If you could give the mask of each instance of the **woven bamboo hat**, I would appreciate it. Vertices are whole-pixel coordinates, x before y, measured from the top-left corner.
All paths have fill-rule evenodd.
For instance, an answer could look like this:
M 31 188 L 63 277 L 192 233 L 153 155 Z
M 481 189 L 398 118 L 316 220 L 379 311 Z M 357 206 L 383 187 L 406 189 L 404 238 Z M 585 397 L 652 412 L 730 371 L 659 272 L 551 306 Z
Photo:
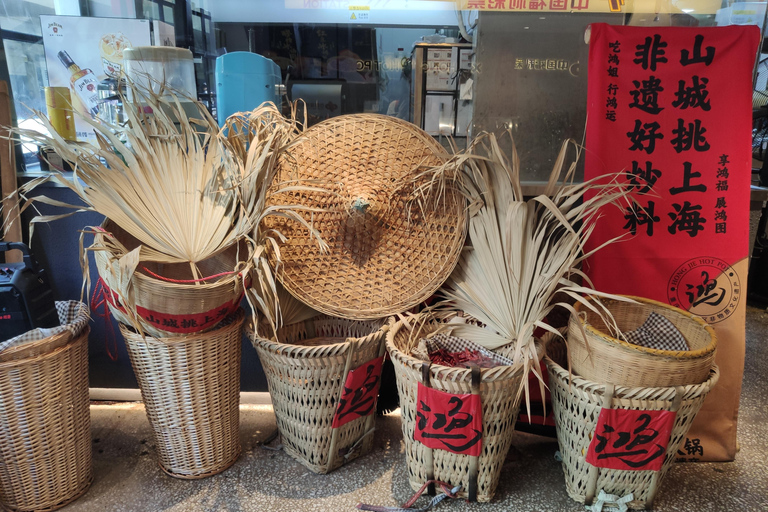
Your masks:
M 288 240 L 280 249 L 282 264 L 278 269 L 277 276 L 288 291 L 314 309 L 330 315 L 359 320 L 379 318 L 404 311 L 428 298 L 440 287 L 457 263 L 466 235 L 466 215 L 464 199 L 458 191 L 447 189 L 442 201 L 434 207 L 420 208 L 408 199 L 413 196 L 414 184 L 406 186 L 420 167 L 441 165 L 448 157 L 447 152 L 430 136 L 412 124 L 382 115 L 358 114 L 337 117 L 312 126 L 297 140 L 288 157 L 281 161 L 275 188 L 292 180 L 318 180 L 318 185 L 333 192 L 283 192 L 272 195 L 271 204 L 298 204 L 326 210 L 312 215 L 313 224 L 330 248 L 325 254 L 297 222 L 279 217 L 271 217 L 267 227 L 280 231 Z

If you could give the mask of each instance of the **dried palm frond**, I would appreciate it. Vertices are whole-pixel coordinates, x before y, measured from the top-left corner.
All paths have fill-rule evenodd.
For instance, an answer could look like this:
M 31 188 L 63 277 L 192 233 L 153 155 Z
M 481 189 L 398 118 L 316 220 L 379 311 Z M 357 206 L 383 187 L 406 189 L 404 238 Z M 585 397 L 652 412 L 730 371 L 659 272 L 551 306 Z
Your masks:
M 281 233 L 261 231 L 261 222 L 268 215 L 287 216 L 305 225 L 313 237 L 319 235 L 297 211 L 304 207 L 287 205 L 267 206 L 267 194 L 276 172 L 275 164 L 304 127 L 296 118 L 296 105 L 291 118 L 284 118 L 274 105 L 267 103 L 253 112 L 237 115 L 222 131 L 203 105 L 190 98 L 184 98 L 162 88 L 158 94 L 129 82 L 130 98 L 122 98 L 127 119 L 124 126 L 115 126 L 85 117 L 96 133 L 97 145 L 67 141 L 59 136 L 43 113 L 35 112 L 52 135 L 17 129 L 17 134 L 53 150 L 74 167 L 71 177 L 59 172 L 31 182 L 20 189 L 23 198 L 44 181 L 55 181 L 71 189 L 85 205 L 71 205 L 42 196 L 27 199 L 24 209 L 38 202 L 74 210 L 61 215 L 35 217 L 31 223 L 51 221 L 81 211 L 95 211 L 105 216 L 139 241 L 142 245 L 128 253 L 115 244 L 91 248 L 110 251 L 111 257 L 126 263 L 119 265 L 131 274 L 140 260 L 167 263 L 188 262 L 197 276 L 195 264 L 217 254 L 243 239 L 249 240 L 249 253 L 242 256 L 248 267 L 236 269 L 244 276 L 254 269 L 256 279 L 270 296 L 256 298 L 264 302 L 276 299 L 276 289 L 265 255 L 266 245 L 281 239 Z M 284 186 L 294 190 L 317 190 L 307 184 L 291 183 Z M 183 102 L 194 107 L 194 119 L 187 115 Z M 131 289 L 114 290 L 130 299 Z M 129 288 L 130 278 L 128 274 L 119 281 Z M 134 309 L 129 300 L 125 307 Z
M 467 153 L 458 155 L 441 168 L 424 171 L 423 176 L 431 175 L 418 194 L 426 205 L 430 200 L 439 200 L 440 192 L 448 186 L 460 186 L 468 197 L 470 210 L 469 237 L 472 247 L 467 247 L 458 264 L 441 291 L 446 300 L 439 309 L 464 312 L 476 321 L 448 326 L 453 334 L 473 341 L 524 365 L 525 372 L 532 370 L 542 381 L 533 331 L 539 328 L 555 336 L 561 336 L 546 320 L 555 308 L 561 307 L 573 312 L 571 303 L 558 297 L 580 302 L 593 310 L 600 307 L 584 300 L 588 296 L 621 298 L 594 290 L 589 279 L 580 269 L 580 263 L 591 254 L 584 254 L 584 244 L 594 230 L 600 207 L 621 201 L 630 191 L 610 176 L 576 184 L 574 176 L 580 152 L 579 146 L 570 141 L 564 142 L 543 194 L 528 200 L 524 199 L 520 178 L 520 162 L 514 147 L 511 160 L 502 152 L 494 135 L 486 133 L 476 138 Z M 569 149 L 573 149 L 573 160 L 563 173 Z M 529 400 L 528 380 L 522 380 L 527 404 Z M 614 323 L 605 309 L 606 324 Z
M 306 110 L 300 102 L 291 104 L 291 116 L 286 119 L 272 103 L 266 103 L 251 112 L 237 113 L 229 117 L 222 128 L 221 133 L 240 168 L 241 178 L 239 190 L 242 204 L 258 206 L 249 208 L 250 211 L 258 211 L 259 215 L 251 220 L 254 229 L 252 235 L 256 245 L 253 273 L 255 278 L 251 287 L 247 292 L 247 297 L 254 310 L 253 326 L 258 335 L 258 325 L 254 312 L 259 309 L 275 335 L 283 322 L 284 313 L 290 321 L 295 309 L 301 313 L 302 307 L 292 307 L 296 300 L 291 301 L 275 279 L 267 257 L 267 246 L 274 252 L 276 260 L 280 262 L 280 243 L 287 241 L 281 232 L 263 227 L 262 221 L 268 216 L 279 216 L 298 221 L 316 240 L 322 252 L 328 247 L 312 224 L 312 214 L 321 210 L 300 205 L 267 205 L 269 196 L 291 192 L 328 192 L 324 183 L 308 180 L 298 180 L 273 183 L 277 170 L 277 164 L 280 158 L 290 158 L 290 148 L 306 126 Z M 268 173 L 248 172 L 254 169 L 269 169 Z M 299 122 L 299 115 L 303 112 L 304 121 Z
M 116 126 L 83 117 L 95 130 L 97 145 L 67 141 L 59 136 L 42 113 L 35 112 L 52 135 L 20 130 L 20 134 L 45 147 L 51 148 L 74 167 L 71 178 L 57 171 L 43 179 L 55 181 L 73 190 L 86 205 L 80 209 L 96 211 L 112 220 L 143 244 L 143 256 L 154 261 L 173 262 L 199 262 L 222 250 L 250 231 L 239 220 L 253 216 L 244 210 L 238 199 L 236 187 L 240 178 L 240 169 L 218 133 L 218 126 L 205 108 L 198 104 L 196 119 L 190 119 L 176 96 L 162 96 L 132 85 L 133 101 L 123 97 L 127 121 L 125 126 Z M 25 208 L 37 201 L 63 207 L 71 206 L 39 196 L 27 202 Z M 21 188 L 25 196 L 38 185 L 37 181 Z

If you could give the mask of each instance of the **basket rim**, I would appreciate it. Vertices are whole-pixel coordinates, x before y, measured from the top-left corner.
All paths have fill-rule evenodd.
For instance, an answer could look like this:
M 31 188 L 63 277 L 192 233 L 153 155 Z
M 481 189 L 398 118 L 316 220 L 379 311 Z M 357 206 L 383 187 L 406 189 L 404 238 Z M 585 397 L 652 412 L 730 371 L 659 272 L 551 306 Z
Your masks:
M 679 387 L 684 388 L 684 399 L 692 399 L 709 392 L 717 383 L 720 377 L 720 369 L 714 362 L 706 380 L 701 383 L 682 386 L 663 386 L 659 387 L 653 386 L 645 387 L 615 386 L 614 398 L 623 399 L 668 400 L 672 399 L 674 390 Z M 602 383 L 589 380 L 582 377 L 565 369 L 546 355 L 544 361 L 548 369 L 556 374 L 558 378 L 569 382 L 569 386 L 575 386 L 588 393 L 604 393 L 606 386 L 611 383 Z M 660 396 L 655 396 L 648 391 L 656 391 Z
M 120 331 L 124 338 L 127 334 L 131 334 L 132 342 L 145 343 L 161 343 L 165 345 L 169 345 L 182 344 L 195 341 L 202 338 L 208 338 L 212 335 L 217 334 L 228 329 L 232 330 L 240 328 L 245 320 L 245 310 L 240 306 L 231 317 L 231 322 L 223 326 L 217 327 L 201 332 L 195 332 L 184 334 L 159 337 L 153 336 L 147 333 L 143 337 L 130 326 L 120 322 Z
M 655 349 L 632 344 L 626 341 L 613 337 L 606 333 L 600 331 L 577 315 L 578 321 L 586 331 L 601 339 L 629 350 L 643 353 L 654 356 L 674 358 L 679 360 L 700 358 L 710 354 L 716 350 L 717 344 L 717 336 L 713 327 L 700 317 L 684 310 L 659 301 L 643 297 L 628 295 L 619 295 L 631 299 L 637 302 L 665 309 L 684 316 L 697 323 L 706 330 L 710 337 L 711 341 L 706 347 L 692 351 L 679 351 Z M 573 308 L 580 314 L 585 307 L 578 301 Z M 622 301 L 602 298 L 601 301 L 617 303 Z M 592 296 L 586 300 L 595 300 Z M 573 314 L 569 322 L 573 321 Z
M 293 358 L 300 358 L 304 359 L 326 357 L 330 355 L 339 355 L 327 353 L 327 351 L 332 351 L 339 348 L 345 350 L 348 345 L 355 341 L 362 343 L 370 342 L 377 334 L 386 335 L 390 327 L 388 323 L 383 323 L 379 328 L 364 336 L 359 338 L 349 337 L 338 337 L 341 341 L 337 343 L 308 346 L 275 341 L 256 334 L 251 321 L 246 323 L 244 330 L 246 335 L 253 345 L 257 344 L 262 348 L 276 354 L 285 355 L 285 352 L 292 352 Z M 372 320 L 348 320 L 351 321 L 370 323 Z
M 137 281 L 149 284 L 161 283 L 166 286 L 182 291 L 189 290 L 198 290 L 201 286 L 211 288 L 221 286 L 230 285 L 232 281 L 237 281 L 248 278 L 252 262 L 250 258 L 246 258 L 237 262 L 238 266 L 242 263 L 246 263 L 242 269 L 238 270 L 233 269 L 229 275 L 221 276 L 210 282 L 194 283 L 180 283 L 157 278 L 144 272 L 140 265 L 136 268 L 133 276 Z M 115 237 L 113 230 L 111 229 L 113 225 L 122 230 L 127 234 L 132 236 L 114 221 L 106 217 L 99 226 L 103 231 L 98 231 L 94 233 L 94 241 L 107 236 Z M 104 249 L 93 249 L 94 257 L 102 257 L 107 258 L 107 265 L 111 264 L 109 258 L 114 256 L 112 253 Z M 202 262 L 219 256 L 232 249 L 234 245 L 244 242 L 240 241 L 223 248 Z M 140 260 L 140 263 L 154 262 L 152 260 Z M 250 241 L 245 241 L 246 244 L 250 244 Z
M 402 320 L 393 323 L 386 335 L 386 348 L 392 358 L 396 357 L 401 360 L 406 364 L 414 368 L 422 366 L 426 361 L 418 359 L 404 352 L 397 347 L 394 342 L 394 337 L 405 324 Z M 524 366 L 521 362 L 514 365 L 501 365 L 491 368 L 480 368 L 481 378 L 481 382 L 492 382 L 517 376 L 523 372 Z M 467 368 L 453 367 L 432 363 L 430 366 L 430 373 L 433 379 L 459 381 L 471 381 L 471 369 Z M 539 344 L 540 361 L 545 351 L 542 344 Z
M 70 349 L 85 338 L 87 342 L 91 330 L 89 324 L 79 336 L 73 337 L 67 343 L 48 352 L 29 357 L 4 361 L 0 361 L 0 370 L 11 369 L 15 367 L 45 360 L 56 357 L 62 352 Z M 37 340 L 41 342 L 45 340 Z

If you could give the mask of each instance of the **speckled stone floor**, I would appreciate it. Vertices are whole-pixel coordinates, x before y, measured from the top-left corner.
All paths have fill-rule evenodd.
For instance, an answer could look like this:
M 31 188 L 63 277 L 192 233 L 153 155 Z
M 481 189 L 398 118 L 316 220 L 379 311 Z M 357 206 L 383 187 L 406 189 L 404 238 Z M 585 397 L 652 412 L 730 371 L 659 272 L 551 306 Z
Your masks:
M 375 449 L 368 455 L 328 475 L 315 475 L 281 451 L 271 451 L 259 446 L 275 429 L 274 417 L 269 406 L 243 406 L 241 410 L 241 433 L 243 453 L 235 465 L 220 474 L 203 480 L 183 481 L 166 476 L 158 466 L 149 425 L 142 404 L 120 403 L 111 405 L 97 404 L 92 405 L 94 482 L 88 493 L 64 509 L 68 512 L 139 511 L 352 511 L 359 502 L 391 506 L 404 502 L 411 495 L 401 444 L 400 419 L 397 413 L 378 418 Z M 734 463 L 677 464 L 665 477 L 654 510 L 664 512 L 768 511 L 768 377 L 768 312 L 750 306 L 747 323 L 747 352 L 738 437 L 741 449 Z M 471 504 L 455 501 L 441 503 L 436 510 L 447 511 L 574 512 L 585 510 L 567 496 L 561 466 L 554 458 L 558 443 L 552 439 L 520 433 L 516 435 L 512 452 L 504 467 L 496 497 L 491 504 Z

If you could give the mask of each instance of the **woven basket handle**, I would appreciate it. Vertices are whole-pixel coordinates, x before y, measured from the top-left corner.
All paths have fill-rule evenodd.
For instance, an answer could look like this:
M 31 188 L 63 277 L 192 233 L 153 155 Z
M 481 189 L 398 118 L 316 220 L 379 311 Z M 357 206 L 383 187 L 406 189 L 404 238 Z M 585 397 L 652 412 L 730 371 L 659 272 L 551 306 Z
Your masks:
M 585 491 L 585 505 L 588 506 L 592 505 L 595 496 L 599 472 L 599 468 L 595 466 L 590 466 L 587 478 L 587 483 Z M 603 394 L 603 401 L 602 408 L 607 409 L 612 409 L 612 403 L 615 391 L 615 385 L 611 384 L 606 384 Z
M 656 495 L 658 491 L 661 471 L 656 471 L 653 475 L 650 484 L 648 497 L 646 500 L 645 505 L 646 509 L 651 509 Z M 678 412 L 682 403 L 684 392 L 684 388 L 678 385 L 675 389 L 675 394 L 672 401 L 670 412 Z M 675 451 L 678 447 L 674 447 Z
M 428 495 L 435 496 L 436 492 L 434 482 L 433 449 L 425 446 L 426 451 L 425 455 L 426 477 L 426 481 L 429 482 L 427 489 Z M 430 378 L 430 374 L 431 362 L 424 362 L 422 365 L 422 382 L 423 386 L 428 388 L 431 387 Z
M 479 472 L 479 456 L 471 456 L 469 464 L 469 476 L 468 501 L 473 502 L 477 501 L 478 482 Z M 471 394 L 480 396 L 481 371 L 479 366 L 473 364 L 471 367 Z
M 344 384 L 346 383 L 347 377 L 351 369 L 352 360 L 354 355 L 357 350 L 359 342 L 355 339 L 350 341 L 344 370 L 341 381 L 341 388 L 338 399 L 340 398 L 343 393 Z M 331 439 L 329 448 L 328 465 L 329 470 L 334 467 L 335 461 L 338 455 L 336 452 L 336 446 L 338 442 L 339 428 L 333 428 L 332 431 Z

